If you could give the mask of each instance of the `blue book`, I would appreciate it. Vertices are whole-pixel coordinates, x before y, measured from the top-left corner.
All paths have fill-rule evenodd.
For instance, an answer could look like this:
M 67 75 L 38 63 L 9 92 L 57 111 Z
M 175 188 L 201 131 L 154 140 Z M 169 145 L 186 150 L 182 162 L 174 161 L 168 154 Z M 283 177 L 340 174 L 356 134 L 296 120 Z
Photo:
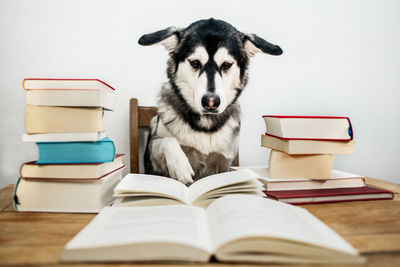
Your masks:
M 114 160 L 115 156 L 115 147 L 113 141 L 106 137 L 98 141 L 94 142 L 37 142 L 39 150 L 39 160 L 35 163 L 40 164 L 54 164 L 77 163 L 89 163 L 110 162 Z

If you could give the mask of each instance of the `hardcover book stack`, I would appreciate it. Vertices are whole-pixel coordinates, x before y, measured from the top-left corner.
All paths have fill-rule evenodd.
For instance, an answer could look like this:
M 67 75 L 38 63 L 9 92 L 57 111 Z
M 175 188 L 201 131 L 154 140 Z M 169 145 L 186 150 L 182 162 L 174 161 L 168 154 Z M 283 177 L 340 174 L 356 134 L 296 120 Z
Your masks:
M 25 163 L 21 167 L 21 174 L 16 186 L 14 196 L 15 210 L 22 211 L 71 212 L 97 212 L 111 202 L 113 189 L 121 179 L 124 166 L 122 161 L 123 155 L 115 153 L 114 142 L 106 137 L 103 125 L 103 111 L 114 111 L 114 88 L 97 79 L 24 79 L 23 86 L 26 92 L 25 126 L 27 131 L 23 136 L 23 142 L 36 142 L 39 150 L 39 160 Z
M 280 181 L 284 184 L 274 190 L 268 189 L 264 192 L 270 197 L 293 204 L 315 203 L 341 201 L 376 199 L 389 199 L 394 196 L 391 192 L 366 186 L 362 177 L 353 174 L 332 170 L 334 155 L 339 154 L 355 154 L 355 144 L 353 138 L 353 130 L 349 117 L 281 116 L 263 116 L 266 124 L 266 133 L 261 136 L 261 145 L 271 149 L 269 160 L 267 177 L 276 183 Z M 293 178 L 297 185 L 304 184 L 296 188 L 284 187 L 293 182 Z

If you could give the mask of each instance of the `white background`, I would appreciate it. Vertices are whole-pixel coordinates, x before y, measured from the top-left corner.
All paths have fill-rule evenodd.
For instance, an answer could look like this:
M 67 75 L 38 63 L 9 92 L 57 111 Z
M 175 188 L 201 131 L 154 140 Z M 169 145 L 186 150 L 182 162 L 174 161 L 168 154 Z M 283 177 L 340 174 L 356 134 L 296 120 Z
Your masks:
M 255 55 L 250 65 L 250 81 L 240 99 L 242 106 L 242 127 L 240 143 L 240 165 L 255 165 L 266 164 L 269 151 L 260 147 L 260 135 L 266 130 L 261 114 L 350 116 L 353 124 L 357 146 L 356 155 L 335 156 L 334 168 L 379 178 L 399 183 L 399 170 L 400 94 L 400 1 L 356 1 L 352 0 L 336 1 L 317 0 L 289 1 L 113 1 L 6 1 L 0 0 L 0 108 L 1 112 L 0 139 L 0 186 L 16 182 L 22 162 L 38 159 L 36 145 L 21 142 L 21 136 L 24 132 L 24 114 L 25 98 L 21 83 L 27 77 L 80 78 L 98 78 L 116 87 L 117 111 L 105 113 L 105 126 L 109 137 L 114 140 L 119 153 L 129 153 L 128 134 L 128 104 L 131 97 L 138 97 L 141 105 L 154 105 L 157 92 L 165 76 L 167 54 L 161 46 L 141 47 L 136 42 L 141 35 L 171 26 L 187 26 L 196 20 L 212 17 L 228 21 L 241 31 L 252 32 L 283 48 L 284 54 L 278 57 L 261 54 Z M 129 163 L 128 156 L 124 162 Z

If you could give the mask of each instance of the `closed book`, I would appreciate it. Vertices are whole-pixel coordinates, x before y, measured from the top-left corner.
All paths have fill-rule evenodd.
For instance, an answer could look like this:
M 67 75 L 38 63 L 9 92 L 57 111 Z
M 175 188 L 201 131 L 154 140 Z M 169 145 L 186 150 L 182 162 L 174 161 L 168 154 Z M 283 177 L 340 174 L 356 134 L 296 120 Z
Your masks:
M 366 186 L 365 187 L 347 188 L 320 189 L 308 190 L 293 190 L 271 191 L 265 191 L 265 193 L 268 197 L 284 202 L 291 204 L 325 203 L 334 202 L 344 202 L 353 201 L 368 200 L 391 199 L 393 198 L 393 193 L 387 190 Z
M 79 142 L 88 141 L 97 141 L 106 137 L 106 136 L 105 132 L 87 132 L 83 133 L 56 133 L 34 134 L 23 134 L 22 140 L 25 142 L 64 142 L 81 141 Z
M 84 89 L 87 90 L 100 90 L 111 93 L 115 90 L 112 86 L 98 79 L 75 79 L 53 78 L 27 78 L 23 80 L 23 88 L 26 90 L 61 90 L 59 89 L 75 90 L 73 89 L 80 90 Z
M 97 213 L 104 207 L 109 205 L 113 199 L 112 196 L 113 189 L 122 177 L 123 169 L 119 169 L 97 180 L 68 180 L 46 179 L 28 179 L 20 178 L 17 183 L 14 192 L 14 207 L 16 211 L 56 212 L 91 213 Z
M 354 140 L 344 141 L 313 140 L 286 139 L 264 134 L 265 135 L 261 135 L 261 146 L 284 152 L 292 155 L 301 154 L 355 154 L 355 144 Z
M 26 132 L 29 134 L 54 133 L 69 133 L 92 132 L 104 132 L 103 119 L 103 109 L 94 107 L 92 108 L 68 107 L 33 106 L 27 104 L 25 111 L 25 122 Z
M 269 161 L 269 174 L 271 178 L 303 178 L 310 179 L 323 180 L 330 179 L 333 162 L 333 155 L 329 154 L 321 154 L 299 155 L 290 155 L 286 153 L 275 150 L 271 150 Z
M 114 160 L 115 156 L 115 147 L 113 141 L 108 138 L 104 138 L 96 142 L 39 142 L 37 143 L 39 150 L 39 160 L 35 163 L 40 164 L 52 164 L 75 163 L 87 163 L 106 162 L 110 162 Z
M 92 90 L 84 89 L 59 89 L 55 90 L 49 89 L 45 89 L 41 90 L 30 90 L 26 91 L 26 105 L 49 106 L 58 106 L 81 107 L 100 107 L 106 110 L 114 110 L 115 102 L 114 95 L 97 89 Z
M 105 176 L 114 171 L 123 167 L 123 154 L 117 154 L 115 158 L 112 162 L 96 163 L 85 163 L 63 164 L 38 164 L 34 161 L 25 163 L 21 166 L 20 173 L 21 178 L 38 179 L 55 179 L 78 180 L 96 180 L 101 178 Z
M 318 116 L 287 116 L 263 115 L 266 125 L 266 134 L 286 139 L 316 140 L 337 140 L 341 141 L 353 139 L 353 132 L 350 120 L 348 117 Z
M 365 186 L 364 176 L 356 174 L 341 171 L 332 169 L 330 179 L 326 180 L 322 180 L 283 178 L 271 178 L 268 167 L 266 166 L 244 166 L 242 167 L 231 167 L 232 170 L 250 169 L 256 173 L 260 176 L 260 181 L 263 182 L 264 186 L 267 191 L 290 190 L 315 189 L 342 188 L 362 187 Z

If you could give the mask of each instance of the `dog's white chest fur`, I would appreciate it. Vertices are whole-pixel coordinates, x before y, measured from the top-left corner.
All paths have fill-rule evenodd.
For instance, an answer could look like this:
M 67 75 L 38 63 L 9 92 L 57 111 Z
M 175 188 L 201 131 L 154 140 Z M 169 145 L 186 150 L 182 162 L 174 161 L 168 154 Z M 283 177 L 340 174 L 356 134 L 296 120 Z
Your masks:
M 201 153 L 205 155 L 215 152 L 220 154 L 228 159 L 232 159 L 236 156 L 237 150 L 237 135 L 233 134 L 235 128 L 239 127 L 239 121 L 230 118 L 218 131 L 211 133 L 201 132 L 193 130 L 187 122 L 183 121 L 175 111 L 162 106 L 160 106 L 160 110 L 163 114 L 163 118 L 158 121 L 157 135 L 163 137 L 175 137 L 181 146 L 187 146 L 195 148 Z M 206 126 L 208 122 L 206 118 L 202 118 L 200 123 Z M 152 122 L 157 124 L 157 121 Z M 163 124 L 167 122 L 167 125 Z

